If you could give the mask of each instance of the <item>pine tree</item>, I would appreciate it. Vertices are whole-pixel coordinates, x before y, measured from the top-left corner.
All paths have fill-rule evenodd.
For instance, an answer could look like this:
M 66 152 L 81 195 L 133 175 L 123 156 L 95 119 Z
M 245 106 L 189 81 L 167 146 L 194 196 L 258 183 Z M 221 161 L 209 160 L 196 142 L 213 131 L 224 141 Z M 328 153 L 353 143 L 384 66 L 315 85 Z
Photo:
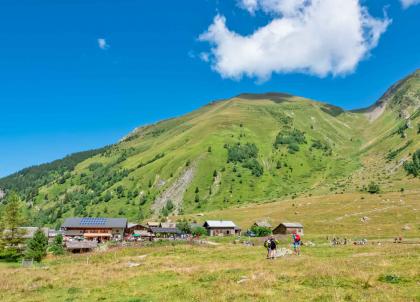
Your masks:
M 33 238 L 28 241 L 27 246 L 25 253 L 25 257 L 29 259 L 33 259 L 38 262 L 40 262 L 47 254 L 48 243 L 48 239 L 44 232 L 39 228 L 35 233 Z
M 22 212 L 21 201 L 19 197 L 15 192 L 11 192 L 6 199 L 6 204 L 4 208 L 0 217 L 0 259 L 4 259 L 10 261 L 15 261 L 21 257 L 23 253 L 23 245 L 25 240 L 23 236 L 26 232 L 20 228 L 24 222 L 24 220 Z
M 63 238 L 62 234 L 57 234 L 57 236 L 55 237 L 53 242 L 50 248 L 50 251 L 55 255 L 60 255 L 64 254 L 63 242 Z

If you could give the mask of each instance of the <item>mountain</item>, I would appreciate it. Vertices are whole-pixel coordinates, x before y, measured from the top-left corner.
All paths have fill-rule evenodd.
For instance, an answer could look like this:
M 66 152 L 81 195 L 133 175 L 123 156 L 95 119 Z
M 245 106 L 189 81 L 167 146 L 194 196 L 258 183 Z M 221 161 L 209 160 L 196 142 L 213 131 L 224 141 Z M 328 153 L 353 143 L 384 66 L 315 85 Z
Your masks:
M 383 191 L 394 191 L 419 187 L 420 179 L 407 175 L 403 165 L 420 146 L 420 70 L 412 74 L 394 85 L 373 105 L 365 109 L 350 111 L 332 105 L 282 93 L 252 94 L 242 94 L 230 99 L 213 102 L 187 115 L 138 128 L 115 144 L 73 161 L 72 165 L 49 165 L 24 170 L 0 180 L 0 188 L 18 190 L 30 207 L 31 218 L 38 223 L 53 224 L 68 216 L 126 216 L 132 219 L 142 219 L 149 216 L 204 211 L 278 199 L 327 193 L 334 194 L 365 190 L 372 181 Z M 43 172 L 41 179 L 33 173 L 40 168 Z

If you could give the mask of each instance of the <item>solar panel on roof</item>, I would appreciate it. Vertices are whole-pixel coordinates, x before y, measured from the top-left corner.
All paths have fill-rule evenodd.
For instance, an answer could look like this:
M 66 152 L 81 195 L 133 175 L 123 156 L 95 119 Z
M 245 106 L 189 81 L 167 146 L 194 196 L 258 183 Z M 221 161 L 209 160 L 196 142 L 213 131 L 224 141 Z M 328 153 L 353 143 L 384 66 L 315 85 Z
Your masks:
M 106 221 L 106 218 L 92 218 L 88 217 L 86 218 L 82 218 L 80 224 L 83 225 L 105 225 Z

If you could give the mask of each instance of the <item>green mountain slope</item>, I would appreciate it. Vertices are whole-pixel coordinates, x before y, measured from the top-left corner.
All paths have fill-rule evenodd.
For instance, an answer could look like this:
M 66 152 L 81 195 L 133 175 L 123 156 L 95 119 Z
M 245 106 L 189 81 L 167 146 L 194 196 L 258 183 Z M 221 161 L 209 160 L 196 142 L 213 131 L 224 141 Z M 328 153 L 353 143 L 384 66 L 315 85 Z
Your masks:
M 132 219 L 141 219 L 148 216 L 184 212 L 195 212 L 235 206 L 241 204 L 290 197 L 329 193 L 334 194 L 362 190 L 372 181 L 379 184 L 381 190 L 392 191 L 420 186 L 420 179 L 407 176 L 402 163 L 410 159 L 411 153 L 420 148 L 419 130 L 420 118 L 420 70 L 394 85 L 375 105 L 362 110 L 349 111 L 327 104 L 285 94 L 243 94 L 228 100 L 214 102 L 182 117 L 168 120 L 136 129 L 121 141 L 79 162 L 75 167 L 60 173 L 49 171 L 47 180 L 39 184 L 35 194 L 29 194 L 12 183 L 19 181 L 17 177 L 0 180 L 0 187 L 6 189 L 18 189 L 31 207 L 34 221 L 52 224 L 66 216 L 76 215 L 105 216 L 126 216 Z

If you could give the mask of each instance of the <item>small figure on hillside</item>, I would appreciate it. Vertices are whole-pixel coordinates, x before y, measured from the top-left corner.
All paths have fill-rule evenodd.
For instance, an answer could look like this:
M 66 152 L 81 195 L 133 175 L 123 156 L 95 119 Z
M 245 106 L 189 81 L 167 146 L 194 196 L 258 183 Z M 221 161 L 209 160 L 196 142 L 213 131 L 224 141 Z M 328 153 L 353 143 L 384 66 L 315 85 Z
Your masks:
M 295 233 L 297 232 L 295 230 L 292 235 L 292 240 L 294 249 L 294 253 L 297 255 L 301 255 L 300 254 L 301 238 L 299 234 Z

